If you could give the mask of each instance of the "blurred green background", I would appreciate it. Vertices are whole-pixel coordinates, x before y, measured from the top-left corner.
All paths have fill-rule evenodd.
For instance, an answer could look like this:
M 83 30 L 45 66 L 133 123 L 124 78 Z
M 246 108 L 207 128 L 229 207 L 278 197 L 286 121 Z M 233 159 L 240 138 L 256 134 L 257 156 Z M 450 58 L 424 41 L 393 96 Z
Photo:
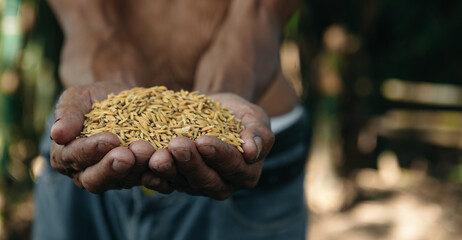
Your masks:
M 281 55 L 284 73 L 293 84 L 307 108 L 311 111 L 314 133 L 314 140 L 307 170 L 306 188 L 308 205 L 313 213 L 309 239 L 451 239 L 461 233 L 462 219 L 453 213 L 462 208 L 458 202 L 462 202 L 462 95 L 462 1 L 411 0 L 405 1 L 367 0 L 305 0 L 285 29 Z M 45 120 L 61 88 L 58 78 L 59 51 L 64 38 L 45 0 L 0 0 L 1 23 L 0 118 L 0 239 L 28 239 L 33 215 L 32 188 L 43 161 L 38 152 L 38 142 L 43 132 Z M 408 226 L 393 216 L 384 215 L 389 207 L 395 209 L 401 207 L 431 214 L 435 220 L 424 229 Z M 388 219 L 390 222 L 376 222 L 375 218 L 363 219 L 355 226 L 352 222 L 365 202 L 376 204 L 364 211 L 368 216 L 386 209 L 376 219 Z M 345 229 L 336 231 L 332 226 L 332 216 L 336 217 L 337 229 L 343 218 Z M 428 215 L 410 215 L 400 219 L 419 219 Z M 430 231 L 429 225 L 439 229 Z

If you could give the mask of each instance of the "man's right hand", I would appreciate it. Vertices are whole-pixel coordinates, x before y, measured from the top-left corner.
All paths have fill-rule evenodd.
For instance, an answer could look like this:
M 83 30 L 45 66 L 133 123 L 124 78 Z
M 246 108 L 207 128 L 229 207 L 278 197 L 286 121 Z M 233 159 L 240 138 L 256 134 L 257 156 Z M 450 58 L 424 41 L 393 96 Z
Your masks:
M 129 188 L 140 184 L 140 175 L 148 169 L 148 160 L 154 152 L 154 148 L 146 141 L 137 141 L 131 144 L 128 148 L 120 146 L 119 138 L 114 134 L 106 132 L 83 138 L 77 138 L 82 130 L 86 112 L 91 112 L 91 107 L 95 100 L 104 100 L 109 93 L 117 93 L 129 87 L 111 83 L 101 82 L 92 85 L 69 88 L 62 94 L 56 106 L 55 114 L 55 121 L 50 132 L 50 136 L 53 140 L 50 157 L 52 166 L 55 170 L 72 178 L 77 186 L 84 188 L 93 193 L 100 193 L 112 189 Z

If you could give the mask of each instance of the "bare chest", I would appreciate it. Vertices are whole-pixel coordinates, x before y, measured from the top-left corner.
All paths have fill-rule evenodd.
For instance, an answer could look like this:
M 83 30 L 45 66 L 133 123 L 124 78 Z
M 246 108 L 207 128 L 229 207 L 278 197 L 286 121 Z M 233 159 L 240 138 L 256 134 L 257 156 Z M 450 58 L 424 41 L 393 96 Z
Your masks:
M 110 7 L 106 7 L 107 11 L 100 11 L 98 17 L 105 19 L 113 29 L 111 35 L 105 36 L 99 43 L 93 44 L 93 37 L 79 35 L 77 40 L 74 36 L 67 39 L 62 60 L 62 73 L 70 72 L 64 80 L 68 86 L 83 83 L 97 81 L 113 77 L 114 74 L 122 75 L 126 72 L 130 72 L 134 78 L 141 79 L 147 85 L 169 85 L 173 88 L 192 88 L 196 67 L 202 55 L 207 49 L 218 30 L 226 14 L 229 1 L 201 0 L 196 1 L 186 0 L 146 0 L 128 1 L 116 0 L 111 2 Z M 91 22 L 80 21 L 74 24 L 87 24 L 89 29 L 93 27 Z M 95 30 L 86 34 L 99 34 Z M 80 26 L 76 29 L 85 28 L 85 26 Z M 77 72 L 83 73 L 78 76 Z

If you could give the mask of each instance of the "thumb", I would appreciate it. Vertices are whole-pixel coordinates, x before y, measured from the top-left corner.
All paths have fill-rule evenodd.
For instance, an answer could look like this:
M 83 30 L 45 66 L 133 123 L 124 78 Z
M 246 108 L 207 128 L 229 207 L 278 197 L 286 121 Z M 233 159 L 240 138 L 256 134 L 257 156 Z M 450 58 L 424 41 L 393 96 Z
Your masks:
M 77 137 L 82 130 L 86 112 L 90 112 L 92 104 L 92 99 L 89 87 L 74 87 L 66 90 L 60 97 L 54 113 L 55 121 L 50 132 L 50 137 L 58 144 L 62 145 L 66 144 Z
M 109 93 L 113 93 L 115 94 L 130 87 L 126 82 L 100 82 L 89 85 L 83 86 L 72 87 L 63 92 L 59 99 L 54 113 L 55 121 L 51 129 L 50 136 L 57 144 L 64 145 L 68 143 L 77 137 L 83 129 L 83 125 L 85 118 L 85 114 L 89 113 L 95 100 L 101 100 L 106 99 Z

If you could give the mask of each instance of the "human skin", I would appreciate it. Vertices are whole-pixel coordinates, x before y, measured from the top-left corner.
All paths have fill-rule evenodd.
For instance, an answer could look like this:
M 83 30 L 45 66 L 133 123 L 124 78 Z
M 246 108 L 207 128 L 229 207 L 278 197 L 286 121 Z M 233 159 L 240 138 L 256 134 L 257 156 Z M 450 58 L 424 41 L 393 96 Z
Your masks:
M 54 169 L 72 178 L 77 185 L 94 193 L 99 193 L 112 189 L 129 188 L 140 184 L 163 193 L 179 190 L 194 195 L 202 195 L 218 199 L 226 199 L 235 191 L 255 186 L 262 170 L 263 160 L 269 152 L 275 139 L 269 127 L 269 117 L 290 111 L 297 102 L 294 92 L 282 75 L 279 64 L 279 37 L 281 29 L 297 5 L 297 1 L 269 0 L 187 1 L 150 0 L 130 1 L 88 0 L 77 1 L 65 0 L 49 0 L 65 34 L 65 42 L 61 58 L 60 77 L 66 89 L 58 101 L 55 112 L 55 120 L 50 135 L 53 140 L 51 151 L 51 164 Z M 244 154 L 214 137 L 202 136 L 194 142 L 187 138 L 177 137 L 170 142 L 168 148 L 155 151 L 149 143 L 141 140 L 133 143 L 128 147 L 122 147 L 114 134 L 102 133 L 86 138 L 76 138 L 82 129 L 85 113 L 90 112 L 93 101 L 105 99 L 108 93 L 115 93 L 137 86 L 148 87 L 162 84 L 173 90 L 185 89 L 198 91 L 219 101 L 234 112 L 245 128 L 240 137 L 246 142 L 242 146 Z

